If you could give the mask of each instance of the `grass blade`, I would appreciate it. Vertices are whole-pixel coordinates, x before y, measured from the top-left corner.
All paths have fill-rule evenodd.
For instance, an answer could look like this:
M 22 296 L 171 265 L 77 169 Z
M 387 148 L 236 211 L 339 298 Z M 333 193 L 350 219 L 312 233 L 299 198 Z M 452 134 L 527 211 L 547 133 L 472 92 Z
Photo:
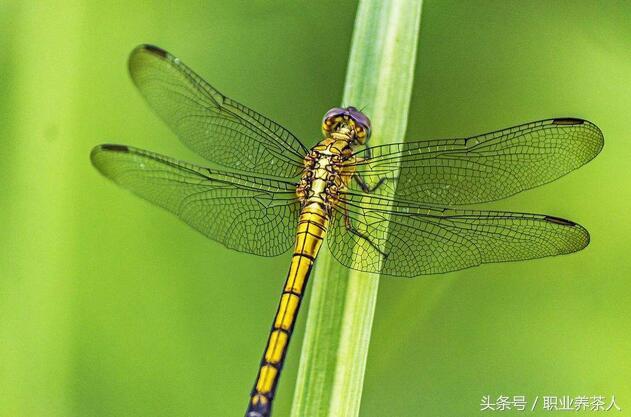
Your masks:
M 322 247 L 314 275 L 312 293 L 291 417 L 356 417 L 359 412 L 367 355 L 378 289 L 379 276 L 346 269 L 333 258 L 327 249 Z M 342 105 L 363 108 L 372 121 L 373 134 L 369 144 L 378 145 L 402 141 L 406 129 L 416 56 L 422 2 L 418 0 L 395 0 L 384 2 L 377 0 L 361 0 L 357 13 Z

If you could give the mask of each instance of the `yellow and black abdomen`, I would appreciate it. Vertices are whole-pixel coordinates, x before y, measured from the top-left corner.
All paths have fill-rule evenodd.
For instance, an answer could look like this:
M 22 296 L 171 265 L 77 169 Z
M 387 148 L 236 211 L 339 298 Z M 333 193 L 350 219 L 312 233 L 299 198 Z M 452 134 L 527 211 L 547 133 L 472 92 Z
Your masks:
M 270 415 L 272 402 L 298 312 L 312 267 L 325 235 L 328 224 L 327 214 L 321 204 L 307 202 L 301 213 L 296 236 L 296 243 L 289 271 L 261 364 L 251 396 L 250 402 L 245 417 L 266 417 Z

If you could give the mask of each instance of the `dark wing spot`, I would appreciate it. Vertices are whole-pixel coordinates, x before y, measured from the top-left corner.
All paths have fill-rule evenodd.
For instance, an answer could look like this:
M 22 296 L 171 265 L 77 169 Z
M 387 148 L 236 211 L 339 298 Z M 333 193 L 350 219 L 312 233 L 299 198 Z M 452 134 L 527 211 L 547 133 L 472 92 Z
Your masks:
M 142 48 L 150 52 L 163 58 L 167 58 L 169 54 L 168 52 L 156 46 L 148 44 L 144 44 L 139 47 Z
M 124 145 L 112 144 L 104 144 L 99 147 L 103 150 L 111 151 L 116 152 L 121 152 L 125 153 L 129 152 L 129 148 L 128 147 Z
M 559 118 L 553 120 L 552 124 L 559 125 L 576 125 L 583 124 L 585 120 L 574 118 Z
M 561 225 L 568 226 L 572 227 L 577 225 L 577 224 L 571 221 L 564 219 L 552 216 L 545 216 L 544 220 L 548 221 L 549 222 Z

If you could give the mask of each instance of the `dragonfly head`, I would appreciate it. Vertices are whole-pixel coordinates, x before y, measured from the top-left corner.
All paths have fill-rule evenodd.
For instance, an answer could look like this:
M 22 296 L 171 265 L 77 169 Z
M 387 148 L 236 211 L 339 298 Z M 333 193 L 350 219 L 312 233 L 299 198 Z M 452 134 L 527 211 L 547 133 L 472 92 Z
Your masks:
M 322 129 L 324 134 L 329 134 L 338 131 L 341 127 L 346 127 L 350 129 L 353 135 L 352 139 L 360 144 L 364 144 L 369 139 L 371 131 L 371 123 L 367 116 L 365 115 L 355 107 L 348 107 L 344 108 L 336 107 L 329 110 L 324 116 L 322 124 Z

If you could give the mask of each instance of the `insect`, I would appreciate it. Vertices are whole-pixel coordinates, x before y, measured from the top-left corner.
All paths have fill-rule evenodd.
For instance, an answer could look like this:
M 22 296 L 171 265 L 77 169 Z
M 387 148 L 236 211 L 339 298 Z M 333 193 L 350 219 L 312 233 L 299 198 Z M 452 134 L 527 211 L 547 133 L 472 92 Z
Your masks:
M 284 127 L 220 93 L 174 56 L 156 46 L 141 45 L 130 54 L 129 67 L 132 80 L 152 108 L 188 147 L 224 170 L 204 167 L 125 145 L 103 144 L 91 150 L 92 164 L 105 176 L 147 200 L 173 212 L 192 227 L 229 248 L 262 256 L 277 256 L 293 248 L 290 267 L 248 406 L 245 417 L 268 417 L 291 335 L 312 267 L 325 236 L 332 255 L 343 265 L 358 270 L 407 277 L 453 271 L 485 263 L 523 260 L 576 252 L 589 244 L 589 233 L 580 225 L 558 217 L 536 214 L 445 208 L 497 200 L 557 179 L 593 159 L 603 147 L 603 134 L 594 124 L 582 119 L 560 118 L 537 121 L 481 135 L 454 139 L 418 141 L 368 147 L 372 127 L 368 117 L 354 107 L 335 107 L 325 114 L 322 124 L 324 139 L 310 149 Z

